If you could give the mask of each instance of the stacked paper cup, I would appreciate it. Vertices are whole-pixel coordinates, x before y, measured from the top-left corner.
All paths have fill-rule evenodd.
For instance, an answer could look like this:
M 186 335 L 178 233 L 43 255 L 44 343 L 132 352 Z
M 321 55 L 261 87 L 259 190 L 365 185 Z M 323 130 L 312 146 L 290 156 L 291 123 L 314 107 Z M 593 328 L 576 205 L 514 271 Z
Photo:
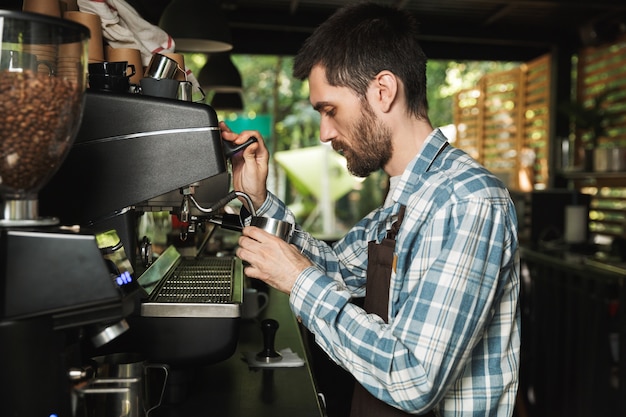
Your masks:
M 32 54 L 36 56 L 41 65 L 38 66 L 38 72 L 43 73 L 48 73 L 55 72 L 56 70 L 57 45 L 47 44 L 30 44 L 24 46 L 24 52 Z M 58 0 L 24 0 L 22 4 L 22 10 L 31 13 L 36 13 L 54 17 L 61 17 L 61 12 L 60 5 Z
M 89 63 L 96 62 L 104 62 L 104 44 L 102 32 L 102 25 L 100 17 L 96 14 L 92 13 L 76 11 L 68 11 L 63 14 L 64 18 L 81 24 L 90 29 L 90 39 L 88 45 L 88 59 Z
M 57 76 L 64 76 L 69 78 L 77 76 L 80 66 L 78 65 L 79 57 L 84 56 L 84 50 L 83 52 L 84 45 L 77 43 L 67 43 L 59 46 L 59 55 L 57 59 Z
M 61 9 L 60 5 L 59 0 L 23 0 L 22 6 L 22 10 L 26 12 L 37 13 L 55 17 L 61 17 Z

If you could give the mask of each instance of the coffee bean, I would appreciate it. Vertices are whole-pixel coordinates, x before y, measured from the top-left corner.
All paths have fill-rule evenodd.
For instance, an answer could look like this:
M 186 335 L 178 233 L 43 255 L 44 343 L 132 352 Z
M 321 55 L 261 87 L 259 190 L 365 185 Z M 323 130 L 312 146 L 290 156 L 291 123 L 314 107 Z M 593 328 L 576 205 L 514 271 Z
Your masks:
M 80 117 L 83 93 L 82 85 L 77 81 L 26 70 L 22 72 L 0 71 L 0 188 L 9 193 L 37 192 L 56 168 L 69 149 L 73 137 L 71 129 L 76 126 L 76 119 Z

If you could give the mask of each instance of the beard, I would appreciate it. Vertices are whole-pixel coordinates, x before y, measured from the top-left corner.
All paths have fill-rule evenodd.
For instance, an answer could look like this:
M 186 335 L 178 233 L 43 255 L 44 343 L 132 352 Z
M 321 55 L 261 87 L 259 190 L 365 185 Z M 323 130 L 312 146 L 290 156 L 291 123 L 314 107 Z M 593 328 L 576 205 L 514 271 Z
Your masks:
M 353 147 L 347 146 L 347 143 L 336 139 L 332 141 L 333 149 L 343 154 L 346 159 L 348 171 L 355 176 L 364 178 L 368 176 L 372 173 L 384 167 L 391 157 L 392 151 L 391 134 L 391 130 L 380 121 L 376 116 L 368 103 L 365 101 L 361 108 L 361 116 L 348 129 L 348 134 L 349 142 Z

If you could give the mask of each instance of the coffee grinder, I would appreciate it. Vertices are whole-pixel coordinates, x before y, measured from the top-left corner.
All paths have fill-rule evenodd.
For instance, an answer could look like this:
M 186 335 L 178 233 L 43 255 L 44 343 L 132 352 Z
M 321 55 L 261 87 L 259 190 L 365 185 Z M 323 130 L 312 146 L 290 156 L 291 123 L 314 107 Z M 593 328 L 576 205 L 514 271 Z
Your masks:
M 4 415 L 32 417 L 71 416 L 72 366 L 81 364 L 79 347 L 86 338 L 99 345 L 105 344 L 126 330 L 125 318 L 133 309 L 132 295 L 135 285 L 131 270 L 107 258 L 107 243 L 98 242 L 97 236 L 79 228 L 63 227 L 57 218 L 38 216 L 38 193 L 63 162 L 75 138 L 83 113 L 89 32 L 86 27 L 69 21 L 37 14 L 0 10 L 0 193 L 2 197 L 3 215 L 0 221 L 0 370 L 0 401 Z

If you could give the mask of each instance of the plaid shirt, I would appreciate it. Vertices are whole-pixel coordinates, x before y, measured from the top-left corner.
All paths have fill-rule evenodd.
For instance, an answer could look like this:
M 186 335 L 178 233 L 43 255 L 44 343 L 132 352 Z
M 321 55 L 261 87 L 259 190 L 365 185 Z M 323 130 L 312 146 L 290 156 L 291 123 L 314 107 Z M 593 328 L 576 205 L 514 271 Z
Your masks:
M 519 285 L 519 257 L 515 208 L 503 184 L 464 152 L 449 145 L 438 128 L 428 138 L 422 150 L 408 166 L 393 194 L 394 205 L 374 210 L 331 247 L 305 233 L 295 233 L 293 241 L 316 265 L 300 273 L 290 296 L 291 309 L 314 335 L 318 344 L 331 358 L 346 369 L 375 396 L 392 405 L 412 413 L 421 414 L 433 408 L 443 417 L 512 416 L 518 384 L 520 336 Z M 397 238 L 395 253 L 397 261 L 391 280 L 388 324 L 376 315 L 368 314 L 350 302 L 351 298 L 364 296 L 367 265 L 367 245 L 372 239 L 380 242 L 394 220 L 401 204 L 406 206 L 405 218 Z M 258 213 L 268 216 L 294 221 L 293 214 L 271 193 Z

